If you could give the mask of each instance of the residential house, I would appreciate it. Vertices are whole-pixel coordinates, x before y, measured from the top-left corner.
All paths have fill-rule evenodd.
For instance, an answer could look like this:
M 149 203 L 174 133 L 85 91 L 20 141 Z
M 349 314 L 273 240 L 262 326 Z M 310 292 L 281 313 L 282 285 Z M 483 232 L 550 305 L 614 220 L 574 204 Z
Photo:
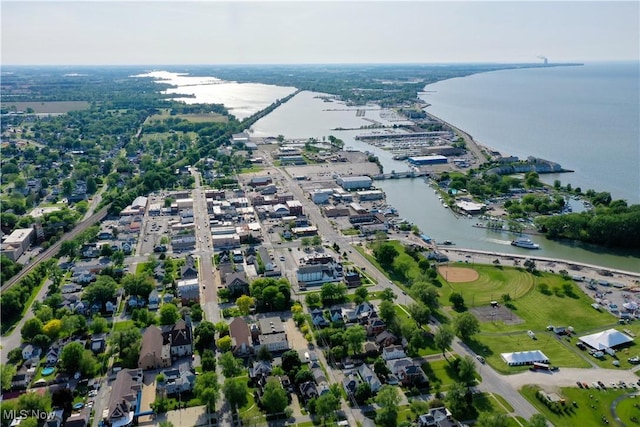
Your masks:
M 114 313 L 117 309 L 116 303 L 115 303 L 111 301 L 107 301 L 105 304 L 105 312 L 110 313 Z
M 400 359 L 395 359 L 387 361 L 387 366 L 393 375 L 395 375 L 403 385 L 408 386 L 418 385 L 428 381 L 427 377 L 422 370 L 420 364 L 408 358 L 404 358 Z
M 190 254 L 185 258 L 185 264 L 181 268 L 181 276 L 180 276 L 182 280 L 197 278 L 198 276 L 198 272 L 195 261 L 194 257 Z
M 321 285 L 325 283 L 330 283 L 342 281 L 342 272 L 343 270 L 341 264 L 334 262 L 323 264 L 313 264 L 303 265 L 298 268 L 297 277 L 298 282 L 304 286 Z
M 350 375 L 345 375 L 345 376 L 342 381 L 344 390 L 349 394 L 353 395 L 355 392 L 358 386 L 362 381 L 359 377 L 353 374 L 348 374 Z
M 249 368 L 249 378 L 255 382 L 262 378 L 265 378 L 271 375 L 273 368 L 271 362 L 267 361 L 255 361 L 252 367 Z
M 358 272 L 347 272 L 344 276 L 344 281 L 345 285 L 349 288 L 355 288 L 360 287 L 362 283 L 360 275 Z
M 143 369 L 154 369 L 171 366 L 171 359 L 170 346 L 164 345 L 162 331 L 157 327 L 152 325 L 145 330 L 142 336 L 142 343 L 138 363 L 138 368 Z
M 398 343 L 398 339 L 395 335 L 390 332 L 386 330 L 376 336 L 375 340 L 379 347 L 380 348 L 382 348 L 390 346 Z
M 112 386 L 108 406 L 106 420 L 110 426 L 125 427 L 134 425 L 134 415 L 139 404 L 138 397 L 143 385 L 143 373 L 141 369 L 123 369 L 117 373 L 116 378 Z
M 11 390 L 22 390 L 27 389 L 33 376 L 25 371 L 14 375 L 11 381 Z
M 86 406 L 78 412 L 74 412 L 68 417 L 64 423 L 64 427 L 85 427 L 89 425 L 89 422 L 91 409 Z
M 372 318 L 374 319 L 370 319 L 366 329 L 369 336 L 376 336 L 382 332 L 386 330 L 386 325 L 385 323 L 382 319 L 378 318 Z
M 354 309 L 343 309 L 343 313 L 344 321 L 348 323 L 351 322 L 362 322 L 369 318 L 374 312 L 375 314 L 375 309 L 373 305 L 366 301 L 356 306 Z
M 163 343 L 170 345 L 170 353 L 172 357 L 179 357 L 188 356 L 193 354 L 193 345 L 191 323 L 188 315 L 186 320 L 181 319 L 173 325 L 162 326 Z
M 245 272 L 239 271 L 227 274 L 225 280 L 226 285 L 229 290 L 230 294 L 234 297 L 238 297 L 242 295 L 249 295 L 249 285 Z
M 303 383 L 299 387 L 300 393 L 304 401 L 307 401 L 311 399 L 319 396 L 316 384 L 312 381 L 308 381 Z
M 441 407 L 437 408 L 431 408 L 428 413 L 418 416 L 418 427 L 457 427 L 462 425 L 455 420 L 454 420 L 450 411 L 445 407 Z
M 357 370 L 358 375 L 363 382 L 369 384 L 370 388 L 373 393 L 377 393 L 377 392 L 382 386 L 382 384 L 373 370 L 370 369 L 368 365 L 362 364 Z
M 384 347 L 382 351 L 382 358 L 386 361 L 403 358 L 406 358 L 407 356 L 403 349 L 401 345 L 394 345 L 392 346 Z
M 329 321 L 325 318 L 322 310 L 318 309 L 314 309 L 311 313 L 312 318 L 312 322 L 314 326 L 322 328 L 330 325 Z
M 236 317 L 229 323 L 229 333 L 232 340 L 232 351 L 235 356 L 242 357 L 248 356 L 254 352 L 253 343 L 247 322 L 242 317 Z
M 191 279 L 181 280 L 177 282 L 176 286 L 179 298 L 184 306 L 193 302 L 199 302 L 200 294 L 200 289 L 199 285 L 198 278 Z
M 196 375 L 192 372 L 188 370 L 168 369 L 161 372 L 164 376 L 164 381 L 158 384 L 158 388 L 165 391 L 167 395 L 172 395 L 192 391 L 196 380 Z
M 106 336 L 105 332 L 100 334 L 96 334 L 91 337 L 91 341 L 90 346 L 91 351 L 97 354 L 97 353 L 101 353 L 105 351 L 106 347 Z
M 343 316 L 343 312 L 342 308 L 331 308 L 329 314 L 330 320 L 332 323 L 335 322 L 344 322 Z
M 30 344 L 27 344 L 22 350 L 22 354 L 23 360 L 38 359 L 40 358 L 41 354 L 41 349 L 38 347 L 34 346 Z
M 55 365 L 58 361 L 59 356 L 61 348 L 57 346 L 52 346 L 47 353 L 45 360 L 46 366 L 55 366 Z
M 148 300 L 148 309 L 151 310 L 157 310 L 159 306 L 160 300 L 160 296 L 158 290 L 154 289 L 149 295 Z

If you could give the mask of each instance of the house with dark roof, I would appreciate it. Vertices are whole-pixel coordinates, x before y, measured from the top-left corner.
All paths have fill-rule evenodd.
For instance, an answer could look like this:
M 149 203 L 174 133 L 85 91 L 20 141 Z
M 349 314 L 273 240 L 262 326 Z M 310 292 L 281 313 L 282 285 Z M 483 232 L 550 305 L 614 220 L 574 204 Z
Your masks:
M 257 382 L 260 378 L 265 377 L 265 378 L 271 375 L 273 368 L 271 362 L 267 361 L 262 361 L 260 360 L 253 363 L 253 366 L 249 368 L 249 376 L 252 381 Z
M 226 286 L 229 290 L 230 294 L 234 297 L 238 297 L 242 295 L 249 295 L 249 284 L 245 272 L 241 271 L 238 271 L 227 274 L 225 280 Z
M 100 334 L 94 334 L 91 338 L 90 347 L 91 351 L 97 354 L 98 353 L 103 353 L 106 348 L 106 336 L 105 332 Z
M 68 417 L 64 423 L 64 427 L 85 427 L 89 425 L 89 422 L 91 409 L 85 406 L 78 412 L 74 412 Z
M 438 408 L 431 408 L 428 413 L 420 415 L 418 418 L 418 427 L 457 427 L 462 425 L 453 418 L 451 412 L 445 407 L 440 407 Z
M 386 325 L 384 321 L 382 319 L 378 318 L 372 318 L 374 319 L 370 319 L 368 323 L 366 328 L 368 336 L 372 336 L 377 335 L 386 330 Z
M 158 388 L 165 391 L 167 395 L 172 395 L 180 393 L 192 391 L 196 380 L 196 375 L 189 370 L 171 369 L 167 369 L 161 372 L 164 376 L 164 381 L 158 383 Z
M 324 316 L 323 311 L 319 309 L 314 309 L 311 313 L 313 326 L 320 327 L 320 328 L 329 326 L 330 324 Z
M 354 394 L 358 386 L 362 381 L 359 377 L 353 374 L 348 374 L 350 375 L 345 375 L 342 382 L 344 390 L 349 394 Z
M 303 383 L 299 385 L 300 394 L 303 398 L 306 401 L 311 400 L 310 399 L 318 397 L 319 395 L 316 384 L 312 381 L 308 381 Z
M 185 280 L 186 279 L 192 279 L 198 277 L 198 271 L 195 262 L 195 260 L 191 254 L 188 254 L 185 260 L 185 264 L 181 268 L 181 279 Z
M 250 355 L 254 352 L 253 342 L 248 324 L 242 317 L 235 317 L 229 325 L 229 334 L 232 340 L 232 351 L 235 356 L 242 357 L 246 357 Z
M 386 330 L 376 336 L 375 340 L 379 347 L 382 348 L 390 346 L 398 343 L 398 339 L 395 335 L 390 332 Z
M 113 427 L 123 427 L 132 426 L 134 422 L 134 415 L 139 404 L 138 399 L 139 392 L 142 390 L 143 382 L 143 373 L 141 369 L 123 369 L 117 373 L 116 378 L 112 386 L 107 412 L 106 421 Z
M 191 325 L 190 320 L 179 319 L 174 325 L 163 326 L 162 329 L 163 343 L 170 345 L 170 353 L 172 357 L 178 357 L 187 356 L 193 354 L 193 345 Z
M 393 375 L 395 375 L 404 386 L 411 386 L 418 385 L 429 381 L 426 375 L 423 371 L 419 363 L 415 362 L 412 359 L 406 358 L 396 359 L 387 361 L 387 366 Z

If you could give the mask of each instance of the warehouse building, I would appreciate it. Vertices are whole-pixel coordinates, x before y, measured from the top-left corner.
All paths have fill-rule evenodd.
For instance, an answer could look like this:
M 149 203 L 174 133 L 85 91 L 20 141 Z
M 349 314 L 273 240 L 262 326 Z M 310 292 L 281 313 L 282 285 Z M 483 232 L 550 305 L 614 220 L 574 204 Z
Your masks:
M 368 189 L 372 186 L 372 179 L 367 176 L 355 176 L 343 177 L 339 176 L 337 179 L 337 183 L 345 190 Z
M 447 157 L 440 155 L 430 155 L 428 156 L 413 156 L 408 158 L 409 163 L 420 166 L 421 165 L 426 165 L 447 164 Z

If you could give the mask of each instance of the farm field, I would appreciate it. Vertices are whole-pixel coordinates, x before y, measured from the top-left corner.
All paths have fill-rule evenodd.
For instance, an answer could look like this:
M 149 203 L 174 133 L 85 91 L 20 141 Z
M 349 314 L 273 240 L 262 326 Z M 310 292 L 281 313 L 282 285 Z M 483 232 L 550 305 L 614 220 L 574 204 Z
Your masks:
M 46 113 L 53 114 L 63 114 L 72 111 L 85 110 L 90 107 L 90 103 L 85 101 L 48 101 L 44 102 L 11 102 L 5 106 L 10 107 L 15 106 L 17 111 L 24 111 L 29 108 L 33 109 L 35 113 L 46 114 Z

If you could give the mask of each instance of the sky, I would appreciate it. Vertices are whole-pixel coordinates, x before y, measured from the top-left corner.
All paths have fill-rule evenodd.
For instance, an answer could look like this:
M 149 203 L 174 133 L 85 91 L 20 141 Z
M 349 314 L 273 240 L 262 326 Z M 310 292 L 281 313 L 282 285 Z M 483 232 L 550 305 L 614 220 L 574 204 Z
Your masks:
M 0 4 L 1 22 L 1 43 L 0 60 L 2 65 L 126 65 L 370 63 L 539 62 L 538 56 L 548 57 L 550 62 L 581 61 L 640 60 L 640 1 L 565 1 L 510 2 L 460 1 L 318 1 L 258 2 L 184 1 L 20 1 L 2 0 Z

